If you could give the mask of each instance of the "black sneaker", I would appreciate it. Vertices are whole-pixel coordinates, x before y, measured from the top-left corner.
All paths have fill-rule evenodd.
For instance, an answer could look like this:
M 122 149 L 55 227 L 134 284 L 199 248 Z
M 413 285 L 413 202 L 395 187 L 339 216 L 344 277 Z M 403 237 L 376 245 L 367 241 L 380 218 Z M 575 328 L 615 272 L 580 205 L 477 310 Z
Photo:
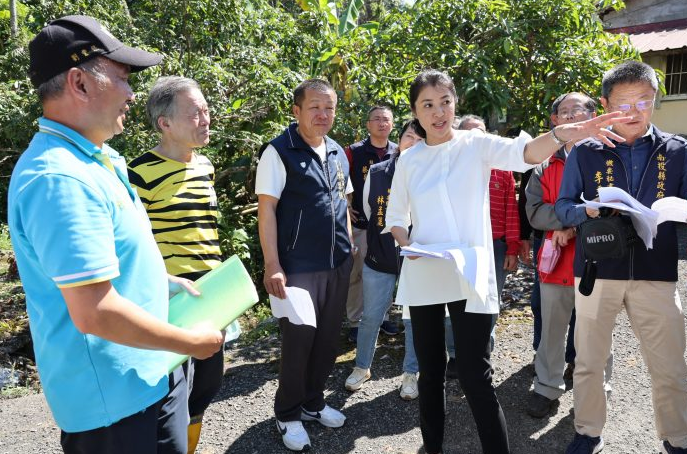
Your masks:
M 576 433 L 574 439 L 566 449 L 565 454 L 596 454 L 602 451 L 604 447 L 604 441 L 602 437 L 592 437 Z
M 389 336 L 393 336 L 398 334 L 401 332 L 399 328 L 396 324 L 389 320 L 384 320 L 380 326 L 380 331 L 385 334 Z
M 534 392 L 529 397 L 526 410 L 527 414 L 532 417 L 540 419 L 545 417 L 552 413 L 557 408 L 559 403 L 558 399 L 549 399 L 542 395 Z
M 455 358 L 449 358 L 446 369 L 446 379 L 458 379 L 458 371 L 457 362 Z
M 673 447 L 666 439 L 663 443 L 661 452 L 664 454 L 687 454 L 687 449 L 685 448 Z

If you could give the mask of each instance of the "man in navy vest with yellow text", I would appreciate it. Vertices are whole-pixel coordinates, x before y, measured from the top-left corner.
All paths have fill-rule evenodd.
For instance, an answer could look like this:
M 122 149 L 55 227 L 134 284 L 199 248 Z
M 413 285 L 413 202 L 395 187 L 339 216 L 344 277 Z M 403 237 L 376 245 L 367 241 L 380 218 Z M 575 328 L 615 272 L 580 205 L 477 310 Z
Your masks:
M 375 164 L 388 159 L 397 149 L 397 144 L 388 140 L 393 126 L 393 114 L 389 106 L 383 105 L 375 105 L 368 110 L 366 125 L 369 134 L 367 138 L 348 146 L 345 151 L 349 162 L 351 183 L 354 191 L 350 198 L 350 208 L 353 231 L 352 238 L 359 252 L 354 258 L 346 306 L 346 313 L 350 328 L 348 339 L 356 344 L 358 328 L 363 313 L 363 292 L 362 275 L 363 263 L 367 249 L 366 231 L 368 224 L 363 208 L 363 187 L 370 167 Z M 386 316 L 380 327 L 381 331 L 389 335 L 398 334 L 399 330 Z
M 586 297 L 577 289 L 585 267 L 582 239 L 577 241 L 573 267 L 576 288 L 575 299 L 576 320 L 575 335 L 576 357 L 574 375 L 575 436 L 565 454 L 592 454 L 600 452 L 604 445 L 602 433 L 606 418 L 606 394 L 604 390 L 604 371 L 611 347 L 612 333 L 617 315 L 624 307 L 637 337 L 650 375 L 656 427 L 664 454 L 687 453 L 687 366 L 685 362 L 685 327 L 681 304 L 676 292 L 678 248 L 675 223 L 667 222 L 660 225 L 651 250 L 641 241 L 636 242 L 625 257 L 598 260 L 596 281 L 590 294 Z M 587 139 L 576 144 L 566 160 L 562 182 L 555 208 L 556 214 L 564 227 L 574 227 L 601 214 L 598 210 L 577 206 L 583 198 L 590 201 L 598 196 L 598 188 L 612 186 L 623 189 L 648 208 L 658 199 L 671 196 L 687 198 L 687 141 L 678 136 L 660 131 L 651 122 L 658 83 L 654 70 L 644 63 L 628 61 L 606 72 L 603 77 L 601 102 L 606 112 L 620 111 L 633 120 L 615 125 L 612 131 L 624 139 L 607 146 L 595 139 Z

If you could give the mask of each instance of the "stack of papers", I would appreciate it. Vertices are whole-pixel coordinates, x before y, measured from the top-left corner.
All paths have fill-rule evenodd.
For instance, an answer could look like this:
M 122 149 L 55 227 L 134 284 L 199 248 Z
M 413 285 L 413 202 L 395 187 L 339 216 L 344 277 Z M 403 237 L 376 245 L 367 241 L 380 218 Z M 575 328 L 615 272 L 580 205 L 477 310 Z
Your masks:
M 687 222 L 687 200 L 674 197 L 668 197 L 656 200 L 649 209 L 623 190 L 616 187 L 600 187 L 599 192 L 599 201 L 587 201 L 582 197 L 585 203 L 577 205 L 597 209 L 606 207 L 618 210 L 628 214 L 638 235 L 645 244 L 647 249 L 651 249 L 653 245 L 653 239 L 657 234 L 657 226 L 666 221 Z
M 414 256 L 443 259 L 452 261 L 458 274 L 465 278 L 470 285 L 474 290 L 481 301 L 486 301 L 489 288 L 488 274 L 483 271 L 488 268 L 490 259 L 488 251 L 485 247 L 468 247 L 461 243 L 447 243 L 427 244 L 421 245 L 416 243 L 401 248 L 401 256 Z M 479 274 L 478 270 L 483 270 Z

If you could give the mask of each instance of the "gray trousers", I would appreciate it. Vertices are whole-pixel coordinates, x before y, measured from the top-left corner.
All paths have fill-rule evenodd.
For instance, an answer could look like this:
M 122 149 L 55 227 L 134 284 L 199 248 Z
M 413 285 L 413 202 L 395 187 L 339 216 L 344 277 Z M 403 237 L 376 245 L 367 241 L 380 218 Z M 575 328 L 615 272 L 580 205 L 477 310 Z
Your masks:
M 575 286 L 568 286 L 540 283 L 541 299 L 542 333 L 536 356 L 535 363 L 534 391 L 539 394 L 550 399 L 558 399 L 565 391 L 565 383 L 563 377 L 565 366 L 566 335 L 572 312 L 575 306 Z M 612 352 L 607 360 L 605 372 L 605 389 L 610 390 L 609 384 L 612 372 L 613 358 Z
M 367 251 L 367 238 L 366 234 L 367 230 L 353 227 L 353 242 L 358 248 L 358 253 L 353 258 L 346 304 L 346 316 L 351 327 L 358 327 L 362 317 L 363 309 L 363 279 L 362 272 L 364 261 Z
M 317 328 L 306 325 L 293 325 L 286 317 L 279 320 L 282 341 L 278 391 L 275 397 L 274 409 L 277 419 L 281 421 L 296 421 L 301 419 L 301 408 L 314 412 L 322 410 L 325 406 L 324 393 L 325 383 L 332 369 L 337 356 L 339 335 L 341 328 L 341 316 L 346 303 L 352 264 L 352 257 L 348 257 L 344 263 L 333 270 L 305 273 L 287 274 L 287 286 L 307 289 L 313 301 L 317 324 Z

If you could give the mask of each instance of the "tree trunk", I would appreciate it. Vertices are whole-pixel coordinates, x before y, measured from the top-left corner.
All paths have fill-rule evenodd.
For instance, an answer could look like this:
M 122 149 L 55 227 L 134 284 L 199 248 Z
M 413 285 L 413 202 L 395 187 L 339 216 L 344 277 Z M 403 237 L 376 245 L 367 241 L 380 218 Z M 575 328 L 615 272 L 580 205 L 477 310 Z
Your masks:
M 13 39 L 17 37 L 18 31 L 17 23 L 17 19 L 16 0 L 9 0 L 10 20 L 10 34 Z

